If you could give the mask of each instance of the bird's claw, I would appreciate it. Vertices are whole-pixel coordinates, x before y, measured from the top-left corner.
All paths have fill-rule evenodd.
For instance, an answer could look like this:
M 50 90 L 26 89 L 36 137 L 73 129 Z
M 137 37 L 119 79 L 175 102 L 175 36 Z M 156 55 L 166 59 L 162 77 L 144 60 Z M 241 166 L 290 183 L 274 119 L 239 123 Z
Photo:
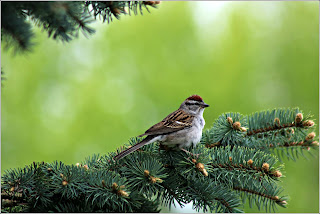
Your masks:
M 199 157 L 201 153 L 199 154 L 194 154 L 190 152 L 185 149 L 181 148 L 181 150 L 190 155 L 196 158 L 197 160 L 198 158 Z

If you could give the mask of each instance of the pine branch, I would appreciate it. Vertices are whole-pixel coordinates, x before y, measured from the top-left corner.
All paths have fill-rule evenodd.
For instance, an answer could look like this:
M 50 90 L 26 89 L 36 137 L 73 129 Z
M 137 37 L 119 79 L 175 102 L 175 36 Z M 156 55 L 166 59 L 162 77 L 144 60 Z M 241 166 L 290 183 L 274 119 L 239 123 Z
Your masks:
M 186 181 L 183 177 L 179 176 L 175 176 L 177 175 L 175 170 L 168 170 L 168 177 L 161 184 L 164 190 L 162 192 L 158 197 L 161 202 L 162 205 L 171 208 L 171 204 L 172 205 L 176 206 L 174 202 L 177 202 L 181 208 L 184 207 L 184 204 L 188 204 L 190 202 L 190 198 L 185 195 L 185 192 L 188 187 Z M 179 186 L 175 185 L 179 183 Z
M 304 119 L 302 112 L 297 108 L 293 109 L 275 109 L 271 111 L 262 111 L 248 116 L 244 116 L 238 113 L 227 113 L 220 116 L 215 122 L 212 128 L 204 133 L 202 141 L 208 148 L 230 145 L 233 146 L 239 145 L 275 153 L 275 149 L 285 147 L 292 147 L 292 152 L 287 151 L 285 154 L 288 158 L 295 160 L 299 152 L 293 155 L 293 151 L 297 151 L 298 147 L 309 149 L 307 148 L 318 148 L 318 142 L 314 140 L 315 134 L 313 133 L 312 139 L 305 140 L 310 129 L 312 130 L 315 124 L 312 119 L 310 121 L 311 115 L 307 115 Z
M 256 188 L 257 189 L 256 187 L 251 189 L 238 186 L 234 186 L 233 189 L 238 192 L 240 192 L 240 194 L 243 199 L 243 203 L 246 203 L 245 202 L 248 197 L 250 207 L 253 207 L 253 204 L 256 204 L 260 211 L 262 205 L 266 212 L 275 212 L 277 207 L 276 208 L 276 204 L 280 206 L 285 208 L 287 203 L 286 200 L 288 199 L 285 197 L 281 197 L 281 198 L 276 194 L 280 192 L 280 189 L 277 189 L 273 187 L 270 188 L 272 189 L 260 188 L 257 192 Z M 260 202 L 263 201 L 262 203 Z
M 92 1 L 74 2 L 62 1 L 60 2 L 2 2 L 1 19 L 2 19 L 1 26 L 2 31 L 1 33 L 6 49 L 13 47 L 15 51 L 30 51 L 33 45 L 32 41 L 34 34 L 31 29 L 30 21 L 47 32 L 49 37 L 59 41 L 68 42 L 78 37 L 79 31 L 80 29 L 85 36 L 93 34 L 96 31 L 89 26 L 98 16 L 103 19 L 103 22 L 108 21 L 108 23 L 112 21 L 114 17 L 118 19 L 120 18 L 121 14 L 128 14 L 127 10 L 129 11 L 129 15 L 131 15 L 131 10 L 136 16 L 139 10 L 142 16 L 143 9 L 149 11 L 148 7 L 156 8 L 156 5 L 160 3 L 160 1 Z
M 239 113 L 225 113 L 227 114 L 222 114 L 214 123 L 212 128 L 206 132 L 202 140 L 209 148 L 213 143 L 216 146 L 220 146 L 220 145 L 224 146 L 231 145 L 242 145 L 246 132 L 247 121 L 245 117 Z
M 239 179 L 243 179 L 245 177 L 250 177 L 270 180 L 268 179 L 279 180 L 276 172 L 280 172 L 284 165 L 277 165 L 278 161 L 277 158 L 262 151 L 257 150 L 248 148 L 240 147 L 234 147 L 232 150 L 230 146 L 228 146 L 224 148 L 213 148 L 211 154 L 212 158 L 211 159 L 209 171 L 213 174 L 216 179 L 227 176 L 230 177 L 228 174 L 232 174 L 232 177 L 239 177 Z M 226 178 L 227 181 L 231 179 Z M 234 176 L 235 173 L 238 176 Z M 238 180 L 242 182 L 244 181 Z
M 94 155 L 83 162 L 72 165 L 66 165 L 61 162 L 45 163 L 34 163 L 21 169 L 11 169 L 2 174 L 2 211 L 11 212 L 159 212 L 159 205 L 171 206 L 175 201 L 182 207 L 188 203 L 193 203 L 193 208 L 198 211 L 225 212 L 243 212 L 239 207 L 248 199 L 251 207 L 254 203 L 259 208 L 268 211 L 275 211 L 277 206 L 286 207 L 287 197 L 280 195 L 283 190 L 279 183 L 282 177 L 283 166 L 274 155 L 269 153 L 275 148 L 291 149 L 296 148 L 318 148 L 314 132 L 307 133 L 312 124 L 308 116 L 305 120 L 296 110 L 288 110 L 284 111 L 280 109 L 272 116 L 268 110 L 251 117 L 245 117 L 238 113 L 227 113 L 219 117 L 211 129 L 204 132 L 202 141 L 205 145 L 199 145 L 194 148 L 189 148 L 187 153 L 154 143 L 143 147 L 122 159 L 116 161 L 112 158 L 123 149 L 104 155 Z M 266 121 L 274 121 L 275 114 L 284 124 L 296 124 L 285 127 L 261 131 L 253 133 L 254 127 L 262 128 L 266 126 Z M 142 138 L 132 138 L 126 147 L 141 142 Z M 276 121 L 279 127 L 284 125 Z M 275 140 L 280 143 L 269 143 Z M 253 134 L 246 135 L 251 130 Z M 259 145 L 254 147 L 252 143 Z
M 204 180 L 191 180 L 191 182 L 189 185 L 189 189 L 188 193 L 192 199 L 193 204 L 193 208 L 197 211 L 204 210 L 202 211 L 207 213 L 208 209 L 212 212 L 226 213 L 243 212 L 237 208 L 240 204 L 240 200 L 236 194 L 224 186 L 215 184 L 211 182 Z
M 16 52 L 21 51 L 28 51 L 32 45 L 31 38 L 33 35 L 30 24 L 26 22 L 25 12 L 15 4 L 11 2 L 2 2 L 1 7 L 1 40 L 5 42 L 4 44 L 5 50 L 7 50 L 12 47 L 13 47 Z
M 4 72 L 2 69 L 2 66 L 1 69 L 1 86 L 3 86 L 3 81 L 7 80 L 6 79 Z
M 157 192 L 161 192 L 163 190 L 161 184 L 167 175 L 163 166 L 161 162 L 156 158 L 146 154 L 140 151 L 136 156 L 131 156 L 125 159 L 124 164 L 125 166 L 120 169 L 121 173 L 127 180 L 128 185 L 133 188 L 137 192 L 145 194 L 148 198 L 152 198 Z

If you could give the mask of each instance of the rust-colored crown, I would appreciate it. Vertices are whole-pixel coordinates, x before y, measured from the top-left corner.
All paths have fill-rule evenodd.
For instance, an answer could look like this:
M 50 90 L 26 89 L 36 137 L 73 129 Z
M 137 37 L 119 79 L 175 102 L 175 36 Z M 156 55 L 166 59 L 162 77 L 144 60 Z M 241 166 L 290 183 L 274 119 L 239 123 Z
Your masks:
M 187 100 L 191 100 L 200 101 L 200 102 L 204 100 L 198 95 L 193 95 L 189 97 L 188 96 Z

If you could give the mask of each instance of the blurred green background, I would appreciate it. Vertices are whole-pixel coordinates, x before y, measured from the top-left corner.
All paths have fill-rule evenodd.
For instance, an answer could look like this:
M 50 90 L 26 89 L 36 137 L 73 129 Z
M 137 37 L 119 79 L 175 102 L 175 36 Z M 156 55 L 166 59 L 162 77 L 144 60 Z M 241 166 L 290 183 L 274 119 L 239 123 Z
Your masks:
M 257 111 L 279 107 L 299 107 L 306 113 L 312 112 L 315 122 L 319 124 L 319 10 L 319 2 L 162 2 L 157 9 L 152 9 L 150 14 L 145 11 L 143 16 L 124 16 L 108 25 L 97 22 L 92 26 L 98 31 L 88 39 L 82 36 L 68 44 L 63 44 L 47 38 L 47 34 L 36 28 L 36 45 L 33 51 L 27 54 L 13 55 L 2 50 L 2 68 L 7 79 L 3 84 L 1 94 L 2 124 L 1 147 L 1 173 L 10 168 L 22 167 L 35 161 L 48 161 L 60 160 L 68 164 L 76 163 L 95 153 L 103 154 L 114 150 L 130 138 L 138 135 L 176 109 L 185 98 L 193 94 L 200 94 L 210 106 L 204 113 L 206 124 L 205 128 L 209 128 L 220 114 L 231 111 L 247 114 Z M 289 195 L 291 199 L 287 209 L 278 208 L 278 212 L 319 212 L 319 155 L 315 158 L 307 154 L 308 160 L 301 158 L 297 161 L 285 161 L 285 175 L 282 184 L 285 189 L 284 195 Z M 172 209 L 171 212 L 193 212 L 188 208 L 182 209 Z M 259 212 L 256 208 L 250 210 L 246 204 L 245 212 Z

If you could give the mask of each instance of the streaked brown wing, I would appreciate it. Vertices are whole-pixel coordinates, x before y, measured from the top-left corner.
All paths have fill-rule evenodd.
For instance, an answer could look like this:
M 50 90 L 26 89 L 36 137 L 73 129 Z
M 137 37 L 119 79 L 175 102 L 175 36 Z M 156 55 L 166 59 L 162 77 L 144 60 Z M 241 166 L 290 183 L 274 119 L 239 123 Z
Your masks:
M 178 131 L 191 126 L 194 116 L 186 114 L 183 110 L 179 109 L 178 110 L 170 114 L 160 122 L 154 125 L 147 130 L 144 134 L 143 134 L 139 136 L 150 135 L 166 134 Z

